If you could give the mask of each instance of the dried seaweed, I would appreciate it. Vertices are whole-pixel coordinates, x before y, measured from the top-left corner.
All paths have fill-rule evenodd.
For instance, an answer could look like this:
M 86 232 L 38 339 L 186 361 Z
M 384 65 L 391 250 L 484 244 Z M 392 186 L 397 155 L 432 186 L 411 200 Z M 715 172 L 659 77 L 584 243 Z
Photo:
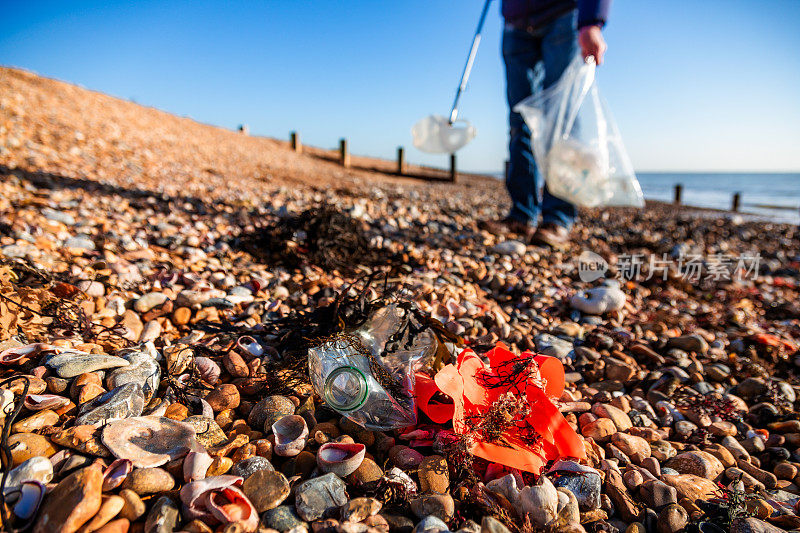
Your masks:
M 354 273 L 359 265 L 374 267 L 384 266 L 392 263 L 391 257 L 387 257 L 387 252 L 372 247 L 365 230 L 365 224 L 331 206 L 321 205 L 304 211 L 298 215 L 279 219 L 275 222 L 251 233 L 243 234 L 232 245 L 266 262 L 293 268 L 298 268 L 307 264 L 312 264 L 328 270 L 337 269 L 344 273 Z

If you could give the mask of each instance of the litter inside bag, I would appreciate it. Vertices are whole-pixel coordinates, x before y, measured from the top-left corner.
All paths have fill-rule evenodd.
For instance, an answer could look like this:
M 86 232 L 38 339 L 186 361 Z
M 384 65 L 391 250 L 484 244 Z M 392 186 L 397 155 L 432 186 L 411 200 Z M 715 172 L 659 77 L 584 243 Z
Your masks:
M 594 59 L 590 57 L 585 61 L 577 55 L 557 83 L 538 94 L 528 97 L 515 106 L 514 110 L 522 115 L 532 131 L 532 142 L 535 156 L 551 194 L 575 204 L 587 207 L 608 206 L 629 206 L 642 207 L 645 201 L 615 122 L 596 85 Z
M 406 427 L 416 424 L 415 385 L 415 372 L 435 353 L 438 341 L 431 330 L 414 324 L 407 310 L 393 304 L 376 310 L 365 323 L 355 331 L 327 339 L 317 346 L 310 348 L 308 353 L 310 376 L 315 389 L 330 407 L 366 428 L 380 430 Z
M 412 128 L 413 145 L 419 150 L 430 153 L 454 153 L 472 140 L 477 134 L 476 128 L 466 120 L 458 120 L 451 125 L 446 117 L 438 115 L 430 115 L 417 122 Z

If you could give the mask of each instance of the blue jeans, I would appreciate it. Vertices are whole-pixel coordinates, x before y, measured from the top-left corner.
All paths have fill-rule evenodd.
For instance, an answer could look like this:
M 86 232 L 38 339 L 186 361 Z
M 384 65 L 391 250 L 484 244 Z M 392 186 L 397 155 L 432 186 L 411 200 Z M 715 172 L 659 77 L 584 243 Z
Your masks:
M 507 80 L 507 98 L 509 106 L 510 139 L 509 146 L 510 161 L 506 185 L 513 204 L 509 216 L 513 219 L 535 225 L 541 212 L 543 223 L 552 223 L 570 228 L 577 217 L 577 207 L 550 194 L 545 186 L 540 199 L 539 192 L 543 179 L 535 160 L 531 144 L 531 131 L 519 113 L 513 112 L 513 107 L 522 100 L 538 91 L 547 88 L 557 81 L 577 52 L 576 10 L 564 15 L 547 25 L 531 32 L 507 27 L 503 33 L 502 48 Z

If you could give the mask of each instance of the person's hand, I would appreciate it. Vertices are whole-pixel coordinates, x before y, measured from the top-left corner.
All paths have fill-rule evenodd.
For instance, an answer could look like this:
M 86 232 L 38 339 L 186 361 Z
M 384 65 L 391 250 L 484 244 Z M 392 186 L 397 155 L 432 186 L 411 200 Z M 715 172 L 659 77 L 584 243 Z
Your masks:
M 584 59 L 590 56 L 593 56 L 597 65 L 602 65 L 603 56 L 607 49 L 607 46 L 603 37 L 600 27 L 596 25 L 590 25 L 582 28 L 579 33 L 579 43 L 582 53 Z

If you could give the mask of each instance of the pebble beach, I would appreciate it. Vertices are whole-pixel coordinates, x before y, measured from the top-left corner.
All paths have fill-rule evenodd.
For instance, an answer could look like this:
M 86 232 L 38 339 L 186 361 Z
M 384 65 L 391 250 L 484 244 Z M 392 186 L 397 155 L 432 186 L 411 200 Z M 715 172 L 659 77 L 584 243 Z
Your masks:
M 503 216 L 508 202 L 501 182 L 464 174 L 456 184 L 395 176 L 395 162 L 353 156 L 350 169 L 340 167 L 333 152 L 311 147 L 295 153 L 287 142 L 229 131 L 15 69 L 0 68 L 0 399 L 3 501 L 1 530 L 45 532 L 273 532 L 356 533 L 491 532 L 760 533 L 800 530 L 800 232 L 796 226 L 649 202 L 645 209 L 583 210 L 567 249 L 552 250 L 479 230 L 478 221 Z M 534 473 L 479 459 L 466 461 L 441 444 L 455 429 L 418 413 L 415 426 L 382 431 L 366 429 L 327 406 L 311 385 L 307 364 L 290 364 L 307 341 L 299 326 L 336 333 L 337 324 L 311 324 L 337 303 L 354 301 L 359 294 L 408 302 L 447 332 L 447 349 L 423 370 L 433 375 L 467 347 L 480 357 L 500 342 L 517 355 L 528 352 L 557 359 L 564 370 L 564 388 L 552 401 L 582 446 L 582 457 L 561 457 Z M 580 259 L 589 253 L 605 261 L 603 276 L 587 276 Z

